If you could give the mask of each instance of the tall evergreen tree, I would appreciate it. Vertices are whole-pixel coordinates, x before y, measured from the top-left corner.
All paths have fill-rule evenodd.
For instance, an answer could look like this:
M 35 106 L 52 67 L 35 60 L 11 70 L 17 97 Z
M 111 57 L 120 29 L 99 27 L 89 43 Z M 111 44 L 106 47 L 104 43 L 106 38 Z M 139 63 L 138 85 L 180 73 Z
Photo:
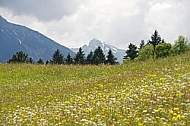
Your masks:
M 105 63 L 105 56 L 103 52 L 103 51 L 99 45 L 97 49 L 95 49 L 93 58 L 93 62 L 97 65 L 100 64 Z
M 164 39 L 162 39 L 161 43 L 166 43 Z
M 157 30 L 156 29 L 153 35 L 152 33 L 151 40 L 149 40 L 149 43 L 153 45 L 153 58 L 154 58 L 156 46 L 161 43 L 161 36 L 159 35 Z
M 50 61 L 48 60 L 47 59 L 45 64 L 49 64 Z
M 33 64 L 34 62 L 32 58 L 30 57 L 27 62 L 28 63 L 29 63 Z
M 54 53 L 50 62 L 53 64 L 63 64 L 64 63 L 64 59 L 62 54 L 61 53 L 59 49 L 57 49 Z
M 112 52 L 110 48 L 107 56 L 106 64 L 110 64 L 113 65 L 117 63 L 117 61 L 116 63 L 117 57 L 116 59 Z
M 72 64 L 73 63 L 73 59 L 70 54 L 69 52 L 67 56 L 67 57 L 65 61 L 66 61 L 66 64 Z
M 76 55 L 74 59 L 75 63 L 78 64 L 84 64 L 85 62 L 85 56 L 84 52 L 80 46 L 79 50 Z
M 87 64 L 93 64 L 93 55 L 94 57 L 92 50 L 88 55 L 86 60 Z
M 126 57 L 125 55 L 123 59 L 127 59 L 130 58 L 131 60 L 135 59 L 138 55 L 137 46 L 131 43 L 130 43 L 128 47 L 129 48 L 126 52 Z
M 44 64 L 44 62 L 42 58 L 41 58 L 36 62 L 39 64 Z
M 145 44 L 144 40 L 141 40 L 141 41 L 139 49 L 140 51 L 145 45 Z

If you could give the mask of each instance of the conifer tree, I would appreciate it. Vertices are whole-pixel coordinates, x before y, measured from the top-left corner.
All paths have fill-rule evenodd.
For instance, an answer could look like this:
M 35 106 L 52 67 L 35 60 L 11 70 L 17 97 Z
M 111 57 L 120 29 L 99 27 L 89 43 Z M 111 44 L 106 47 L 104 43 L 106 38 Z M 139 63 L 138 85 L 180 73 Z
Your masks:
M 157 30 L 155 30 L 154 34 L 152 34 L 151 38 L 151 42 L 149 39 L 149 43 L 153 45 L 153 58 L 154 58 L 156 46 L 161 43 L 161 36 L 159 35 Z
M 52 60 L 50 62 L 53 64 L 63 64 L 64 63 L 64 59 L 62 54 L 61 53 L 59 49 L 57 49 L 54 53 L 52 57 Z
M 145 44 L 144 40 L 141 40 L 141 41 L 139 49 L 140 51 L 145 45 Z
M 117 63 L 117 61 L 116 63 L 117 57 L 116 59 L 112 52 L 110 48 L 107 56 L 106 64 L 110 64 L 113 65 Z
M 42 58 L 41 58 L 36 62 L 39 64 L 44 64 L 44 62 Z
M 78 64 L 84 64 L 85 62 L 85 56 L 84 52 L 80 46 L 79 50 L 76 55 L 74 59 L 75 63 Z
M 129 48 L 126 52 L 126 56 L 124 56 L 123 60 L 124 58 L 124 60 L 130 58 L 131 60 L 135 59 L 138 55 L 137 46 L 131 43 L 130 43 L 128 47 Z
M 45 64 L 49 64 L 49 59 L 48 61 L 47 59 Z
M 66 64 L 72 64 L 73 63 L 73 59 L 70 54 L 69 52 L 67 56 L 67 57 L 65 61 L 66 61 Z
M 93 52 L 91 51 L 88 55 L 86 60 L 87 64 L 93 64 Z
M 105 56 L 103 52 L 103 51 L 99 45 L 97 49 L 95 49 L 93 59 L 93 61 L 96 65 L 105 63 Z
M 30 57 L 27 61 L 27 63 L 29 63 L 33 64 L 34 62 L 32 58 Z

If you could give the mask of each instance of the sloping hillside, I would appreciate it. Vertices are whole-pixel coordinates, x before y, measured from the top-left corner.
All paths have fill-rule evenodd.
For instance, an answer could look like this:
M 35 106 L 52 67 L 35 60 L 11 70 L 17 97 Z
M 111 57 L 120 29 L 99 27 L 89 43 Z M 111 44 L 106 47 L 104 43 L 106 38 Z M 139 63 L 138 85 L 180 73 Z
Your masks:
M 90 66 L 70 65 L 47 65 L 15 64 L 0 64 L 0 124 L 3 125 L 83 125 L 128 125 L 132 126 L 153 125 L 180 125 L 189 126 L 190 122 L 190 51 L 188 53 L 163 59 L 153 60 L 142 62 L 129 62 L 126 64 L 109 66 L 109 65 Z

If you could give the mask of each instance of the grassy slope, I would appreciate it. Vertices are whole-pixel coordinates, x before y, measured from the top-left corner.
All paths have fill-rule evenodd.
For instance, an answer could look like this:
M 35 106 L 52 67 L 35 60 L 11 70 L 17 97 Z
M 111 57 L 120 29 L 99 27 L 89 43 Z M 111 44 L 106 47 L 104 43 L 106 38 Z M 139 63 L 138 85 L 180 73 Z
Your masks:
M 45 125 L 66 124 L 70 125 L 77 124 L 88 124 L 92 125 L 101 124 L 112 125 L 110 124 L 121 125 L 141 125 L 164 124 L 182 124 L 186 125 L 190 124 L 190 53 L 186 53 L 186 54 L 165 59 L 160 59 L 155 61 L 151 61 L 135 63 L 131 63 L 115 66 L 70 66 L 36 65 L 18 64 L 14 65 L 8 64 L 0 64 L 0 125 L 3 124 L 9 125 L 18 124 Z

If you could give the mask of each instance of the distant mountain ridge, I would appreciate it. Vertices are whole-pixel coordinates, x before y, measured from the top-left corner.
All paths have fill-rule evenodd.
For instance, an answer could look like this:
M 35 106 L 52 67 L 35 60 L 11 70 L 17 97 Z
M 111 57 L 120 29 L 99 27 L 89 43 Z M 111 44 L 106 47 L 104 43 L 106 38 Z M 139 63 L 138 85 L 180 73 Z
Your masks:
M 107 44 L 106 43 L 94 38 L 95 39 L 92 39 L 89 43 L 89 45 L 84 45 L 81 47 L 84 52 L 85 56 L 86 56 L 91 52 L 89 51 L 93 51 L 99 46 L 101 47 L 106 57 L 108 54 L 109 49 L 113 50 L 112 51 L 112 52 L 117 59 L 118 62 L 121 63 L 123 62 L 123 58 L 126 54 L 125 52 L 127 51 L 120 49 L 119 49 L 111 45 Z M 76 53 L 78 52 L 79 48 L 72 48 L 71 50 Z
M 19 51 L 22 51 L 29 55 L 29 57 L 33 58 L 34 61 L 36 61 L 40 58 L 44 59 L 42 60 L 47 60 L 51 58 L 52 58 L 52 54 L 57 50 L 55 49 L 59 49 L 60 51 L 64 56 L 65 59 L 69 52 L 72 57 L 76 56 L 75 55 L 75 53 L 68 48 L 57 43 L 51 39 L 45 36 L 38 32 L 28 28 L 24 26 L 19 25 L 7 22 L 8 21 L 1 16 L 0 17 L 0 62 L 5 62 L 12 57 L 12 55 Z

